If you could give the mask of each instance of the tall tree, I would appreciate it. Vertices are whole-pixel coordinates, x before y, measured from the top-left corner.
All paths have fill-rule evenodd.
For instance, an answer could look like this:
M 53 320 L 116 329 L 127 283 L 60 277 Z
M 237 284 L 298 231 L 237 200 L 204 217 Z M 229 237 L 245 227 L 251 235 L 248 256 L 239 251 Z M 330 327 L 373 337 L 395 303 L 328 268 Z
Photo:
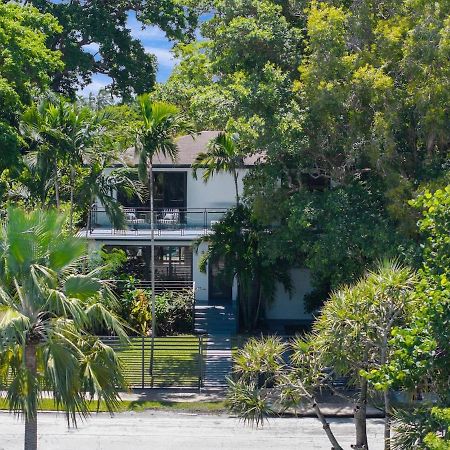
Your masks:
M 395 359 L 393 348 L 391 343 L 395 326 L 409 322 L 414 305 L 410 298 L 416 283 L 416 276 L 410 269 L 390 260 L 379 264 L 376 270 L 370 273 L 355 284 L 335 291 L 324 305 L 318 318 L 313 327 L 313 333 L 311 337 L 312 347 L 318 356 L 322 367 L 331 367 L 340 376 L 348 376 L 360 387 L 354 410 L 356 433 L 355 448 L 367 448 L 366 411 L 369 388 L 367 374 L 379 368 Z M 390 425 L 392 410 L 390 404 L 390 393 L 388 388 L 384 390 L 385 424 L 385 450 L 390 450 Z
M 50 50 L 49 40 L 56 34 L 60 33 L 62 29 L 55 19 L 48 14 L 40 14 L 37 9 L 28 6 L 24 7 L 19 4 L 0 2 L 0 46 L 1 50 L 0 63 L 0 149 L 1 153 L 0 172 L 7 168 L 11 168 L 19 163 L 21 141 L 18 131 L 19 118 L 23 108 L 31 103 L 34 90 L 44 89 L 49 85 L 51 77 L 56 71 L 64 69 L 60 57 L 60 52 Z
M 138 97 L 138 104 L 140 115 L 140 125 L 137 131 L 137 136 L 135 148 L 136 154 L 138 158 L 138 172 L 140 180 L 144 183 L 148 185 L 149 193 L 150 218 L 151 236 L 151 275 L 152 313 L 152 338 L 155 337 L 156 324 L 155 301 L 155 269 L 154 264 L 155 260 L 154 225 L 154 187 L 153 164 L 154 158 L 160 155 L 167 157 L 175 161 L 178 153 L 178 148 L 174 138 L 182 132 L 189 132 L 190 129 L 188 125 L 183 119 L 178 108 L 174 105 L 160 102 L 152 102 L 150 94 L 144 94 Z
M 258 165 L 246 179 L 247 200 L 261 218 L 269 223 L 278 222 L 285 241 L 302 242 L 304 226 L 317 229 L 315 244 L 301 249 L 292 246 L 285 251 L 300 264 L 312 269 L 318 299 L 323 301 L 335 280 L 328 274 L 320 273 L 327 263 L 317 265 L 317 255 L 328 255 L 328 243 L 323 240 L 323 228 L 336 226 L 329 236 L 335 243 L 348 242 L 356 252 L 367 255 L 346 281 L 354 281 L 381 256 L 386 247 L 383 240 L 409 264 L 415 264 L 417 235 L 415 213 L 406 203 L 423 184 L 432 183 L 445 175 L 450 141 L 449 129 L 445 124 L 449 114 L 449 53 L 448 2 L 372 1 L 316 1 L 213 0 L 203 2 L 204 8 L 211 8 L 212 18 L 202 26 L 203 42 L 179 47 L 181 61 L 166 85 L 158 88 L 157 95 L 173 95 L 174 101 L 203 127 L 207 125 L 239 134 L 245 144 L 265 153 L 264 164 Z M 304 209 L 305 215 L 297 214 L 306 206 L 346 196 L 356 198 L 366 205 L 368 215 L 353 216 L 352 234 L 343 226 L 351 216 L 347 208 L 336 210 L 331 223 L 319 219 L 321 212 Z M 333 260 L 333 268 L 347 267 L 345 250 Z M 378 240 L 371 234 L 369 216 L 373 217 L 381 232 Z M 353 248 L 352 237 L 364 246 Z
M 73 231 L 75 211 L 84 214 L 90 208 L 96 196 L 102 201 L 106 212 L 115 226 L 123 225 L 124 217 L 119 204 L 112 194 L 115 189 L 122 190 L 127 193 L 134 189 L 139 192 L 139 186 L 131 181 L 126 170 L 118 169 L 106 172 L 106 168 L 118 160 L 121 146 L 127 143 L 127 131 L 120 125 L 120 130 L 116 130 L 116 123 L 125 116 L 129 119 L 128 128 L 133 124 L 133 116 L 125 115 L 127 111 L 122 107 L 109 107 L 96 111 L 77 103 L 73 103 L 61 97 L 48 96 L 28 108 L 22 116 L 21 129 L 28 146 L 24 159 L 27 169 L 21 176 L 22 187 L 27 189 L 30 198 L 28 203 L 55 204 L 58 209 L 63 201 L 69 201 L 69 226 Z M 54 194 L 55 203 L 49 197 Z M 64 179 L 68 188 L 64 189 Z
M 29 107 L 22 116 L 21 125 L 22 133 L 29 141 L 31 145 L 32 151 L 28 153 L 26 160 L 38 178 L 39 182 L 39 194 L 42 202 L 47 201 L 48 192 L 54 191 L 55 203 L 58 210 L 61 205 L 61 198 L 60 194 L 61 186 L 61 166 L 69 146 L 66 123 L 68 108 L 68 103 L 62 98 L 51 99 L 49 98 L 43 98 L 40 102 Z
M 414 307 L 412 316 L 410 321 L 394 329 L 394 338 L 391 343 L 395 356 L 393 360 L 371 373 L 369 379 L 380 389 L 392 389 L 423 392 L 424 396 L 430 392 L 438 398 L 432 405 L 427 404 L 397 413 L 396 434 L 393 439 L 396 449 L 423 448 L 446 448 L 450 439 L 450 418 L 448 414 L 450 407 L 450 281 L 449 259 L 450 251 L 450 241 L 448 237 L 448 231 L 450 227 L 450 185 L 434 191 L 426 191 L 410 203 L 421 212 L 419 225 L 424 256 L 424 263 L 419 272 L 419 281 L 413 297 Z M 430 445 L 435 441 L 436 447 Z
M 113 78 L 110 87 L 112 93 L 127 98 L 134 94 L 141 94 L 149 91 L 153 87 L 157 65 L 156 58 L 145 51 L 143 44 L 138 40 L 133 38 L 127 24 L 127 20 L 130 14 L 135 13 L 138 21 L 142 25 L 155 25 L 164 30 L 169 38 L 183 40 L 191 38 L 196 25 L 196 15 L 194 9 L 188 9 L 178 0 L 163 1 L 159 0 L 148 2 L 141 0 L 123 0 L 111 2 L 99 2 L 94 0 L 78 1 L 28 0 L 42 12 L 49 13 L 56 17 L 63 28 L 52 40 L 52 48 L 61 51 L 65 68 L 53 77 L 52 86 L 54 90 L 69 97 L 74 97 L 78 89 L 91 81 L 94 74 L 103 74 Z M 89 47 L 97 50 L 89 51 Z
M 51 392 L 56 405 L 66 411 L 68 420 L 76 421 L 77 412 L 85 417 L 89 412 L 88 400 L 104 401 L 111 412 L 118 405 L 120 387 L 124 385 L 120 364 L 113 350 L 91 334 L 95 328 L 101 326 L 126 338 L 121 322 L 109 309 L 116 302 L 107 287 L 92 274 L 80 275 L 76 271 L 86 254 L 85 242 L 65 232 L 66 218 L 53 211 L 36 210 L 28 213 L 11 207 L 0 229 L 0 383 L 5 391 L 10 410 L 25 415 L 25 450 L 35 450 L 37 446 L 37 412 L 43 390 Z

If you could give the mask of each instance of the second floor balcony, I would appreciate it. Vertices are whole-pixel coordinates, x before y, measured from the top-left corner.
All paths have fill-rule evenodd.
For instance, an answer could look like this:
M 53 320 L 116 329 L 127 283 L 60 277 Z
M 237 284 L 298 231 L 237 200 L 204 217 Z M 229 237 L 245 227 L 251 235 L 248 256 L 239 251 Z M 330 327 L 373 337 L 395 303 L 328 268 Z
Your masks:
M 156 237 L 172 238 L 195 238 L 205 234 L 209 233 L 214 225 L 219 222 L 228 210 L 224 208 L 155 208 L 153 214 L 153 228 Z M 141 237 L 149 238 L 151 234 L 151 215 L 150 208 L 140 207 L 124 207 L 123 211 L 125 219 L 124 225 L 120 227 L 114 226 L 107 214 L 105 208 L 94 205 L 90 211 L 89 224 L 87 232 L 89 237 L 96 238 L 107 238 L 111 236 L 123 236 L 140 238 Z

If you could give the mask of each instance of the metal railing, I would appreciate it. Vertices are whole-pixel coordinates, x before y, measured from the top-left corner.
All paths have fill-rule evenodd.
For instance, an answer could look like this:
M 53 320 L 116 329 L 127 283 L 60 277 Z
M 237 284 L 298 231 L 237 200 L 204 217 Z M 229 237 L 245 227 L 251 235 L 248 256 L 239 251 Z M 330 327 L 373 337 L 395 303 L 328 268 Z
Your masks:
M 187 280 L 155 280 L 155 294 L 159 294 L 168 291 L 175 291 L 177 292 L 191 290 L 195 298 L 195 281 Z M 107 280 L 108 283 L 113 286 L 119 290 L 125 289 L 130 281 L 124 280 Z M 139 289 L 151 289 L 151 280 L 139 280 L 134 283 L 133 286 Z
M 179 232 L 182 236 L 190 231 L 194 231 L 204 233 L 211 229 L 213 225 L 219 222 L 228 210 L 227 208 L 155 208 L 153 214 L 154 231 L 157 236 L 169 231 L 174 232 Z M 89 234 L 101 233 L 104 234 L 125 234 L 146 235 L 151 233 L 151 214 L 149 208 L 133 207 L 124 207 L 125 223 L 125 227 L 121 228 L 115 228 L 111 222 L 106 212 L 105 208 L 93 205 L 89 213 Z

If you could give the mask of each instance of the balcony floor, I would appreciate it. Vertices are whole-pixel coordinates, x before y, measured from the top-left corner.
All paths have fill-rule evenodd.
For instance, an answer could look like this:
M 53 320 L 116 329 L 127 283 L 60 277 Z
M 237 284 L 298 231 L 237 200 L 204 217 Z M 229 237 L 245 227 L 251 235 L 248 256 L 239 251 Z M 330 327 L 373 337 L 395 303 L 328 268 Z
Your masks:
M 122 239 L 131 240 L 135 240 L 150 239 L 151 233 L 149 229 L 135 229 L 118 230 L 106 227 L 97 227 L 86 234 L 86 230 L 81 230 L 78 235 L 91 240 L 107 240 L 111 239 L 118 240 Z M 211 232 L 211 230 L 207 230 L 203 228 L 184 228 L 182 229 L 161 229 L 155 230 L 155 240 L 178 240 L 182 241 L 187 240 L 194 240 L 202 236 Z

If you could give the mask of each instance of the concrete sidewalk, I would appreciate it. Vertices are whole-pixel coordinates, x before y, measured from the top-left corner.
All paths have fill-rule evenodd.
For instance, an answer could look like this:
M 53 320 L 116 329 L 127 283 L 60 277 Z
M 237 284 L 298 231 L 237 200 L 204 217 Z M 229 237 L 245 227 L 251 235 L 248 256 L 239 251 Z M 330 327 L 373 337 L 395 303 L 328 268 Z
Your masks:
M 226 390 L 222 389 L 209 389 L 200 391 L 196 390 L 166 389 L 148 389 L 146 390 L 136 390 L 121 395 L 122 399 L 126 401 L 149 401 L 172 402 L 216 402 L 226 400 Z M 321 410 L 326 417 L 353 417 L 353 404 L 335 396 L 329 395 L 322 395 L 317 397 L 318 404 Z M 282 415 L 296 415 L 300 417 L 316 417 L 314 410 L 308 404 L 304 404 L 295 409 L 291 409 Z M 379 418 L 384 417 L 384 413 L 378 409 L 368 404 L 367 411 L 367 416 L 373 418 Z

